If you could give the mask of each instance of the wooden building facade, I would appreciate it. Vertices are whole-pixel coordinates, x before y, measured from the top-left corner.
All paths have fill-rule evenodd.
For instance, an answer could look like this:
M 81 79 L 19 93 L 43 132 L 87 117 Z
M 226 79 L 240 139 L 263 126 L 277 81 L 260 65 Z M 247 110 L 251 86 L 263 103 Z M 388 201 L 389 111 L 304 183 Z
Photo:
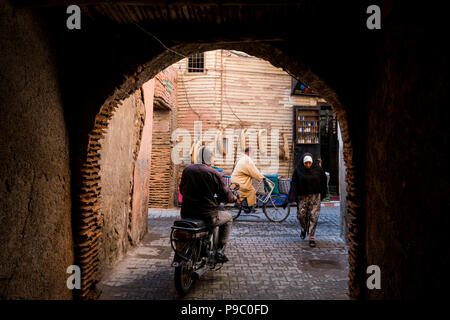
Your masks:
M 201 122 L 203 144 L 212 145 L 217 150 L 215 166 L 222 168 L 225 174 L 231 174 L 235 164 L 243 152 L 244 145 L 255 149 L 254 161 L 263 174 L 277 174 L 285 179 L 291 176 L 293 169 L 293 114 L 295 106 L 318 107 L 325 99 L 312 95 L 293 95 L 292 77 L 280 68 L 275 67 L 265 60 L 236 51 L 224 50 L 215 50 L 196 55 L 194 58 L 184 59 L 173 65 L 178 73 L 177 102 L 177 127 L 187 129 L 192 135 L 192 143 L 194 143 L 194 125 L 197 120 Z M 217 137 L 222 138 L 226 155 L 217 144 Z M 240 140 L 245 139 L 245 144 Z
M 254 150 L 253 160 L 263 174 L 278 174 L 278 178 L 289 179 L 292 174 L 300 153 L 317 148 L 316 156 L 323 152 L 319 144 L 323 139 L 324 122 L 321 116 L 324 106 L 329 107 L 324 99 L 295 82 L 288 73 L 264 60 L 242 52 L 227 50 L 215 50 L 196 54 L 181 60 L 156 76 L 153 124 L 153 143 L 149 204 L 150 208 L 167 208 L 178 204 L 178 186 L 183 168 L 188 164 L 198 161 L 195 150 L 206 145 L 213 147 L 216 153 L 214 166 L 221 169 L 225 175 L 231 175 L 233 168 L 248 146 Z M 296 120 L 299 109 L 306 110 L 316 110 L 319 128 L 314 137 L 320 140 L 308 141 L 304 139 L 309 135 L 296 133 L 300 122 Z M 307 131 L 318 129 L 308 127 L 312 123 L 303 121 Z M 297 140 L 303 136 L 301 143 Z

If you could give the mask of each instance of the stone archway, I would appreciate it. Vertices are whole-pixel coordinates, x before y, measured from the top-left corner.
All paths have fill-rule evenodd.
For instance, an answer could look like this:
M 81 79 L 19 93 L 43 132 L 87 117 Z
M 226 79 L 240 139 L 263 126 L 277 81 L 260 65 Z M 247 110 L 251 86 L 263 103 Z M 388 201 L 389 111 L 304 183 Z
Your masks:
M 99 240 L 102 230 L 102 223 L 100 213 L 99 197 L 101 193 L 101 178 L 99 174 L 100 169 L 99 165 L 101 145 L 100 141 L 118 107 L 118 102 L 139 88 L 161 70 L 178 61 L 181 55 L 187 56 L 195 52 L 205 51 L 224 48 L 243 51 L 271 62 L 274 66 L 281 67 L 308 84 L 318 92 L 331 104 L 337 115 L 341 128 L 344 144 L 344 156 L 347 168 L 346 177 L 348 188 L 348 213 L 350 222 L 348 226 L 349 260 L 349 287 L 352 298 L 356 298 L 359 293 L 359 286 L 357 274 L 363 260 L 361 236 L 362 226 L 359 215 L 361 204 L 355 180 L 358 171 L 352 160 L 352 146 L 348 128 L 346 111 L 334 92 L 306 66 L 270 45 L 259 43 L 249 48 L 244 45 L 219 43 L 193 44 L 188 44 L 176 46 L 143 65 L 138 66 L 135 73 L 124 82 L 105 102 L 96 116 L 94 128 L 89 134 L 87 157 L 82 170 L 82 188 L 83 192 L 80 197 L 82 203 L 80 224 L 76 227 L 79 231 L 76 235 L 78 239 L 78 253 L 77 257 L 82 271 L 82 297 L 92 297 L 95 284 L 99 281 L 98 268 L 99 261 L 98 254 L 100 244 Z
M 102 222 L 92 213 L 98 209 L 94 200 L 100 192 L 98 176 L 98 158 L 99 138 L 117 103 L 161 69 L 180 58 L 174 52 L 167 52 L 155 38 L 137 28 L 136 23 L 154 34 L 168 47 L 185 54 L 210 47 L 233 48 L 266 58 L 275 65 L 286 67 L 325 96 L 329 86 L 328 99 L 338 111 L 332 95 L 346 107 L 339 119 L 347 118 L 347 134 L 349 176 L 350 228 L 353 232 L 350 256 L 352 295 L 361 298 L 415 298 L 438 294 L 443 285 L 449 259 L 436 250 L 445 250 L 446 236 L 445 224 L 436 223 L 431 227 L 423 221 L 442 221 L 446 213 L 440 205 L 448 195 L 448 161 L 443 155 L 448 146 L 447 119 L 442 116 L 442 106 L 448 105 L 448 51 L 443 40 L 445 11 L 437 6 L 413 6 L 387 0 L 380 1 L 382 13 L 382 30 L 367 30 L 366 23 L 368 2 L 284 1 L 264 0 L 252 2 L 238 0 L 227 4 L 217 1 L 139 1 L 98 1 L 0 0 L 1 22 L 7 32 L 0 40 L 3 57 L 1 61 L 2 105 L 2 173 L 2 211 L 3 231 L 0 291 L 5 297 L 73 297 L 65 285 L 67 263 L 82 264 L 87 277 L 81 297 L 88 297 L 94 287 L 96 252 L 89 246 L 97 241 Z M 385 278 L 382 290 L 367 290 L 365 266 L 380 265 Z M 79 3 L 83 11 L 82 29 L 77 31 L 66 29 L 67 5 Z M 34 180 L 30 191 L 30 168 L 38 170 L 43 178 Z M 282 55 L 264 54 L 263 45 L 269 46 Z M 47 237 L 45 245 L 36 250 L 37 238 Z M 34 261 L 39 277 L 27 266 L 27 261 Z M 23 221 L 32 221 L 35 225 L 29 232 Z M 312 73 L 298 65 L 299 60 L 309 67 Z M 60 157 L 64 169 L 53 162 Z M 63 227 L 55 228 L 53 222 L 57 219 Z M 315 82 L 314 74 L 328 87 Z M 11 276 L 21 269 L 20 278 Z M 73 262 L 74 241 L 77 259 Z M 14 132 L 24 135 L 17 140 Z

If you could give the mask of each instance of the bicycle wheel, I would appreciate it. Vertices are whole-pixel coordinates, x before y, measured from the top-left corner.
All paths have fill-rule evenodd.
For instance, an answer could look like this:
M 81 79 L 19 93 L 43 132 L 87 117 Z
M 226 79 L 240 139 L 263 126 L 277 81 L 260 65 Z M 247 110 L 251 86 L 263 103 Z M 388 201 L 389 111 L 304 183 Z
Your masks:
M 237 219 L 240 215 L 243 209 L 241 204 L 235 203 L 233 206 L 227 207 L 226 208 L 228 212 L 232 215 L 233 220 Z
M 266 216 L 270 221 L 275 222 L 282 222 L 287 219 L 290 213 L 290 209 L 289 205 L 284 209 L 283 210 L 282 203 L 283 205 L 285 199 L 283 197 L 279 196 L 271 196 L 267 202 L 263 205 L 263 211 Z

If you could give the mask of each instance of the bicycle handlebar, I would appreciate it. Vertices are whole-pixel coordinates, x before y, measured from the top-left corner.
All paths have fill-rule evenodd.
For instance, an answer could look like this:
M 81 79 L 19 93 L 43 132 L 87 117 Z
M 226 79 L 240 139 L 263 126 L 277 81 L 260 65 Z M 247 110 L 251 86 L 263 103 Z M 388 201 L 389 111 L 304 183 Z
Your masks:
M 268 184 L 272 186 L 273 189 L 275 187 L 275 183 L 269 179 L 265 178 L 267 179 L 263 180 L 264 181 L 268 183 Z
M 270 187 L 270 189 L 268 193 L 269 195 L 272 194 L 273 191 L 275 187 L 275 183 L 269 179 L 267 177 L 265 180 L 261 180 L 267 182 Z

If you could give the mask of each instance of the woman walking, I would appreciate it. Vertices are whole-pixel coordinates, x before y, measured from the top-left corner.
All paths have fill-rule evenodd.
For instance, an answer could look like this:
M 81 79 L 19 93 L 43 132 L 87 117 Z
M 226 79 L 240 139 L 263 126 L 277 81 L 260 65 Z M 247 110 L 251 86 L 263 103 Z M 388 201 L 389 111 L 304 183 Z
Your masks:
M 309 236 L 309 244 L 312 248 L 316 246 L 314 236 L 320 212 L 320 207 L 321 201 L 327 196 L 327 178 L 324 171 L 319 164 L 318 161 L 313 161 L 313 157 L 311 153 L 305 153 L 295 169 L 292 178 L 289 195 L 288 196 L 288 202 L 297 202 L 297 217 L 301 226 L 301 238 L 305 239 L 307 233 Z

